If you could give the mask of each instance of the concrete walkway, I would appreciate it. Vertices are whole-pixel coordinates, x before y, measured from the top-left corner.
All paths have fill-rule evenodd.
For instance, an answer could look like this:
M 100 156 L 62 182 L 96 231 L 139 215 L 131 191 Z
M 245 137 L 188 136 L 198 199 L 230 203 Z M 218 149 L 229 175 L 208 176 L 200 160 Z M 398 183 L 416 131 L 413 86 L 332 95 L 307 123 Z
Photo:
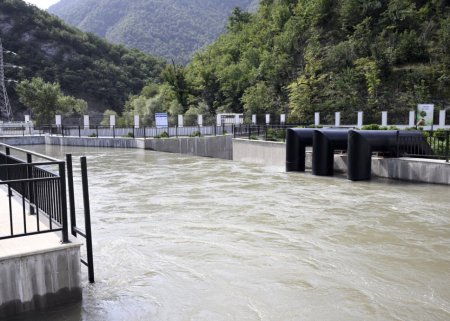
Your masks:
M 53 232 L 44 234 L 19 237 L 8 239 L 0 240 L 0 261 L 8 258 L 40 253 L 54 250 L 58 250 L 65 247 L 61 242 L 61 232 Z M 11 235 L 9 210 L 10 206 L 6 190 L 3 186 L 0 190 L 0 237 Z M 15 196 L 11 198 L 11 205 L 13 216 L 13 228 L 14 234 L 22 234 L 24 231 L 24 218 L 23 209 L 20 197 L 14 192 Z M 25 217 L 27 228 L 27 232 L 32 232 L 37 231 L 37 224 L 36 215 L 29 215 L 27 205 L 25 206 Z M 41 217 L 40 224 L 40 230 L 48 230 L 48 223 L 47 225 Z

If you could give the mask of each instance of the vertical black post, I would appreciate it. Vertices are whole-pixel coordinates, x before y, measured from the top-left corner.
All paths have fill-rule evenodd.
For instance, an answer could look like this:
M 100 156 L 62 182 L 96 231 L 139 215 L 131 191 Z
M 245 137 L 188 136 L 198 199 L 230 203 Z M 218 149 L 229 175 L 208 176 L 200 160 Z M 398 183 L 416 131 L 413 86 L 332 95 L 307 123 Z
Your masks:
M 214 126 L 214 135 L 215 137 L 217 133 L 216 132 L 217 128 L 215 123 Z
M 99 137 L 98 130 L 98 124 L 96 127 L 96 137 L 98 138 Z
M 89 194 L 88 183 L 87 168 L 86 157 L 80 157 L 81 163 L 82 184 L 83 190 L 83 198 L 85 217 L 86 246 L 87 252 L 88 272 L 88 276 L 90 283 L 94 283 L 94 266 L 92 248 L 92 234 L 91 230 L 90 209 Z
M 81 126 L 80 125 L 78 126 L 79 138 L 81 137 Z
M 450 157 L 449 153 L 450 137 L 450 131 L 446 131 L 446 147 L 445 152 L 446 158 L 446 162 L 449 162 L 449 157 Z
M 67 169 L 68 191 L 69 199 L 70 215 L 70 219 L 71 223 L 70 228 L 71 234 L 76 237 L 77 237 L 77 233 L 75 232 L 74 227 L 76 227 L 76 223 L 75 202 L 74 193 L 73 174 L 73 170 L 72 155 L 67 153 L 66 158 Z
M 265 141 L 269 140 L 268 139 L 268 128 L 266 124 L 265 126 Z
M 113 125 L 113 138 L 115 138 L 115 125 Z
M 146 138 L 146 128 L 144 125 L 143 130 L 144 141 Z
M 400 144 L 399 139 L 399 132 L 397 129 L 396 136 L 396 156 L 398 159 L 399 155 L 399 148 Z
M 22 136 L 25 136 L 25 128 L 26 127 L 22 126 Z
M 62 162 L 59 164 L 60 188 L 60 194 L 61 198 L 60 200 L 61 204 L 62 224 L 62 243 L 67 243 L 69 242 L 68 233 L 68 228 L 67 207 L 66 186 L 65 168 L 65 164 L 66 163 Z
M 131 137 L 135 138 L 135 128 L 133 125 L 132 130 L 133 130 L 132 134 L 133 136 Z
M 223 125 L 222 123 L 222 135 L 225 135 L 224 123 Z
M 178 125 L 176 125 L 175 128 L 176 137 L 178 138 Z
M 33 215 L 35 214 L 35 210 L 34 205 L 35 207 L 35 200 L 34 196 L 35 194 L 33 190 L 33 185 L 31 184 L 29 184 L 29 210 L 31 215 Z M 27 168 L 27 177 L 28 179 L 32 179 L 33 177 L 33 170 L 32 165 L 28 165 Z M 27 154 L 27 163 L 30 164 L 32 163 L 32 154 L 28 153 Z

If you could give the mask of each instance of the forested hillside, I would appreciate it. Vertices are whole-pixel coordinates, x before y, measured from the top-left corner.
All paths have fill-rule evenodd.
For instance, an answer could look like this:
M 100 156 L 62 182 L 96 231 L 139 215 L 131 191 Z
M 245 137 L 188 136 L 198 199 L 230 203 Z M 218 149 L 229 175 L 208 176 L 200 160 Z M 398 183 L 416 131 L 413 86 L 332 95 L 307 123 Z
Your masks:
M 258 0 L 154 0 L 62 0 L 49 8 L 49 12 L 56 14 L 68 23 L 86 31 L 92 32 L 115 43 L 120 43 L 132 48 L 137 48 L 154 55 L 164 57 L 169 60 L 174 59 L 177 63 L 184 64 L 188 62 L 195 51 L 212 42 L 224 31 L 227 19 L 234 7 L 238 6 L 244 10 L 256 8 Z
M 139 93 L 147 81 L 159 79 L 159 75 L 164 63 L 160 60 L 136 50 L 130 50 L 118 45 L 112 45 L 92 34 L 82 32 L 67 25 L 59 19 L 20 0 L 2 0 L 0 4 L 0 35 L 4 48 L 16 52 L 17 56 L 5 55 L 5 62 L 22 67 L 22 69 L 6 68 L 6 77 L 19 81 L 36 77 L 40 77 L 49 82 L 59 82 L 63 91 L 68 94 L 85 99 L 93 109 L 102 111 L 107 108 L 120 111 L 129 95 Z M 8 83 L 8 92 L 12 100 L 14 112 L 20 112 L 20 105 L 15 94 L 13 83 Z
M 368 116 L 376 116 L 383 110 L 398 112 L 406 112 L 414 108 L 417 103 L 435 103 L 438 109 L 450 105 L 450 6 L 445 0 L 372 0 L 368 1 L 350 0 L 263 0 L 257 13 L 252 16 L 238 11 L 229 19 L 228 32 L 212 45 L 198 53 L 187 68 L 171 67 L 172 73 L 166 73 L 167 79 L 185 110 L 194 106 L 205 106 L 208 111 L 214 115 L 218 110 L 262 114 L 288 112 L 290 121 L 300 120 L 312 122 L 314 111 L 329 112 L 342 111 L 343 117 L 358 110 L 364 110 Z

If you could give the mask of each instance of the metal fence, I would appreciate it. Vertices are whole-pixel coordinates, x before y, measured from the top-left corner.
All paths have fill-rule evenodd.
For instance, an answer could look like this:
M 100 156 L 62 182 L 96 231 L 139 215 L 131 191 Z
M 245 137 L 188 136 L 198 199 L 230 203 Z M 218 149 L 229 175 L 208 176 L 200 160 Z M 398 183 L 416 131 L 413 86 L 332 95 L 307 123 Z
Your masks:
M 0 187 L 4 188 L 7 194 L 8 202 L 7 207 L 8 209 L 9 233 L 0 235 L 0 239 L 10 238 L 36 234 L 62 231 L 62 242 L 68 242 L 68 231 L 65 170 L 65 163 L 61 161 L 42 155 L 14 147 L 4 144 L 0 145 L 5 150 L 0 152 Z M 22 213 L 20 217 L 13 212 L 13 201 L 18 201 L 21 206 Z M 19 154 L 26 155 L 26 161 L 10 154 L 12 150 Z M 33 162 L 33 156 L 44 160 L 37 162 Z M 56 172 L 48 169 L 50 167 L 56 168 Z M 28 213 L 34 216 L 31 220 L 28 216 Z

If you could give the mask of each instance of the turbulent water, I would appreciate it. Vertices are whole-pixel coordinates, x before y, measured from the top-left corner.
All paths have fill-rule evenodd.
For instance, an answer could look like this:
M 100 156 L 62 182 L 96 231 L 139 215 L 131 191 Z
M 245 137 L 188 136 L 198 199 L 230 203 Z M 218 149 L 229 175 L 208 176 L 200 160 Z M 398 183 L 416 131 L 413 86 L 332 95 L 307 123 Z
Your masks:
M 65 153 L 87 156 L 89 173 L 96 281 L 95 285 L 88 285 L 84 268 L 83 303 L 27 316 L 28 320 L 273 320 L 450 320 L 450 187 L 378 180 L 367 182 L 352 182 L 342 177 L 324 178 L 302 173 L 285 173 L 274 169 L 228 161 L 138 150 L 77 148 L 42 146 L 33 149 L 61 159 Z

